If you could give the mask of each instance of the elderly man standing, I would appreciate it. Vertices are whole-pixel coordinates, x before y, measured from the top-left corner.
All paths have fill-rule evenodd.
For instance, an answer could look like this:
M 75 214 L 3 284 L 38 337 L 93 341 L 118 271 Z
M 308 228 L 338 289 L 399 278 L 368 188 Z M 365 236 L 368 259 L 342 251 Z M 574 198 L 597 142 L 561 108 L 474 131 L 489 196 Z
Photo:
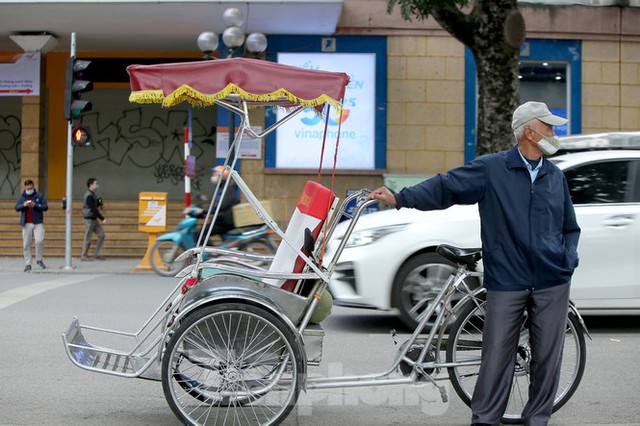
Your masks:
M 513 378 L 519 335 L 525 312 L 528 316 L 532 357 L 530 376 L 529 399 L 522 416 L 526 425 L 546 425 L 549 421 L 558 384 L 567 319 L 570 281 L 578 262 L 577 247 L 580 229 L 577 223 L 566 180 L 562 172 L 543 156 L 554 154 L 560 145 L 552 127 L 565 124 L 567 120 L 552 114 L 543 102 L 527 102 L 513 111 L 512 128 L 518 143 L 510 150 L 479 157 L 462 167 L 457 168 L 394 194 L 385 187 L 374 190 L 370 197 L 400 208 L 405 207 L 427 210 L 445 209 L 455 204 L 479 204 L 484 265 L 484 284 L 487 294 L 481 366 L 471 405 L 473 425 L 498 425 L 507 405 Z
M 33 240 L 35 239 L 36 257 L 36 264 L 45 270 L 46 267 L 43 261 L 43 244 L 45 233 L 43 221 L 44 217 L 43 212 L 48 211 L 48 206 L 47 201 L 44 195 L 36 191 L 34 183 L 30 178 L 24 181 L 24 190 L 18 198 L 15 210 L 21 213 L 20 220 L 20 224 L 22 227 L 23 251 L 25 263 L 24 272 L 29 272 L 32 268 L 31 263 L 32 259 L 31 248 Z

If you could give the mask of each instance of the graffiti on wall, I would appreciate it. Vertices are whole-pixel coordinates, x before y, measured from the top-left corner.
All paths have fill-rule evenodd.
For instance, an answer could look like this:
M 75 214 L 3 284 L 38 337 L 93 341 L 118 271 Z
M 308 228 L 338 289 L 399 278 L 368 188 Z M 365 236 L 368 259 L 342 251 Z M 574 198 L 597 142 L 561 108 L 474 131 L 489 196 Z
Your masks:
M 150 106 L 123 109 L 121 103 L 112 103 L 96 99 L 97 111 L 81 115 L 81 124 L 89 128 L 92 142 L 90 146 L 74 149 L 74 193 L 82 193 L 86 190 L 85 183 L 89 176 L 100 177 L 106 185 L 102 185 L 112 198 L 131 198 L 137 196 L 138 191 L 160 190 L 167 191 L 177 197 L 181 192 L 184 185 L 184 129 L 187 119 L 187 109 L 166 109 Z M 21 191 L 21 119 L 15 112 L 3 110 L 0 114 L 0 197 L 13 198 Z M 215 164 L 215 116 L 211 109 L 193 111 L 192 125 L 193 139 L 191 154 L 196 157 L 196 176 L 191 181 L 192 191 L 209 191 L 208 183 L 210 170 Z M 49 143 L 48 149 L 57 149 Z
M 14 196 L 21 190 L 20 181 L 21 121 L 19 117 L 14 115 L 7 115 L 5 116 L 0 116 L 0 194 Z
M 182 161 L 182 152 L 184 141 L 184 128 L 187 115 L 186 111 L 166 111 L 164 117 L 155 115 L 143 120 L 143 112 L 141 108 L 135 109 L 122 111 L 122 116 L 115 120 L 110 120 L 104 123 L 99 112 L 86 114 L 82 118 L 82 125 L 90 127 L 93 142 L 90 149 L 84 150 L 81 155 L 77 155 L 73 166 L 79 166 L 98 161 L 106 161 L 120 166 L 127 160 L 139 168 L 153 168 L 158 164 Z M 192 122 L 194 140 L 201 138 L 205 135 L 204 128 L 200 120 L 194 118 Z M 199 145 L 194 145 L 192 155 L 201 156 L 203 151 Z
M 111 170 L 111 179 L 128 175 L 131 181 L 146 182 L 147 187 L 152 184 L 179 187 L 184 180 L 184 130 L 187 120 L 187 110 L 150 110 L 149 106 L 118 111 L 115 115 L 112 110 L 107 114 L 99 112 L 89 113 L 82 116 L 82 125 L 90 129 L 92 143 L 90 147 L 75 150 L 74 169 L 88 169 Z M 202 177 L 207 177 L 215 159 L 215 130 L 212 126 L 212 120 L 194 115 L 192 120 L 193 142 L 190 153 L 196 157 L 196 177 L 192 179 L 192 189 L 196 191 L 200 190 Z

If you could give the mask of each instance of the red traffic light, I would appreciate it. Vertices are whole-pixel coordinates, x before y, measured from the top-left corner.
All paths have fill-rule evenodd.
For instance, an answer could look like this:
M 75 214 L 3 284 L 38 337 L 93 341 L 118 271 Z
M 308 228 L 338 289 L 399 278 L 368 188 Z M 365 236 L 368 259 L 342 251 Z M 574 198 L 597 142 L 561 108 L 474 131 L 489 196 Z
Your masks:
M 90 146 L 90 136 L 87 130 L 80 126 L 75 126 L 72 130 L 71 136 L 72 138 L 72 143 L 77 146 Z

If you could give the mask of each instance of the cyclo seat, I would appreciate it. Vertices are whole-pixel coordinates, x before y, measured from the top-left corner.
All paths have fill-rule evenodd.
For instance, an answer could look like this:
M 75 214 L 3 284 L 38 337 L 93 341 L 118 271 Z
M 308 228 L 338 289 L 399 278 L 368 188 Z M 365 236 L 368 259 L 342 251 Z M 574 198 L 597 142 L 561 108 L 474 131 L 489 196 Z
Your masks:
M 300 197 L 285 233 L 285 237 L 306 254 L 309 255 L 304 248 L 305 229 L 309 229 L 311 236 L 316 241 L 328 216 L 330 210 L 337 197 L 334 193 L 319 183 L 308 181 L 305 185 L 303 192 Z M 303 258 L 298 255 L 286 242 L 282 241 L 277 250 L 269 269 L 271 272 L 299 273 L 303 271 L 307 265 Z M 296 279 L 284 280 L 273 280 L 269 279 L 268 282 L 273 285 L 278 285 L 282 288 L 289 291 L 297 291 L 299 286 Z
M 462 264 L 468 267 L 473 268 L 478 261 L 482 258 L 482 248 L 461 248 L 445 244 L 441 244 L 436 248 L 436 252 L 447 259 L 452 261 L 458 264 Z

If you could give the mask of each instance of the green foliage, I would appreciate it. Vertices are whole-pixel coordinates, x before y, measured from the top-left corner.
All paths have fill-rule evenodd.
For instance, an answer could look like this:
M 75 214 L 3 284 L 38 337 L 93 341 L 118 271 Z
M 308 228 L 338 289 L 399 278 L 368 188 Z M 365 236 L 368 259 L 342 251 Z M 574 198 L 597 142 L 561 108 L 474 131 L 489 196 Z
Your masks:
M 435 10 L 449 6 L 463 7 L 467 5 L 469 1 L 467 0 L 389 0 L 388 3 L 387 12 L 391 13 L 396 4 L 400 7 L 401 16 L 406 20 L 410 21 L 414 16 L 421 20 L 426 19 Z

